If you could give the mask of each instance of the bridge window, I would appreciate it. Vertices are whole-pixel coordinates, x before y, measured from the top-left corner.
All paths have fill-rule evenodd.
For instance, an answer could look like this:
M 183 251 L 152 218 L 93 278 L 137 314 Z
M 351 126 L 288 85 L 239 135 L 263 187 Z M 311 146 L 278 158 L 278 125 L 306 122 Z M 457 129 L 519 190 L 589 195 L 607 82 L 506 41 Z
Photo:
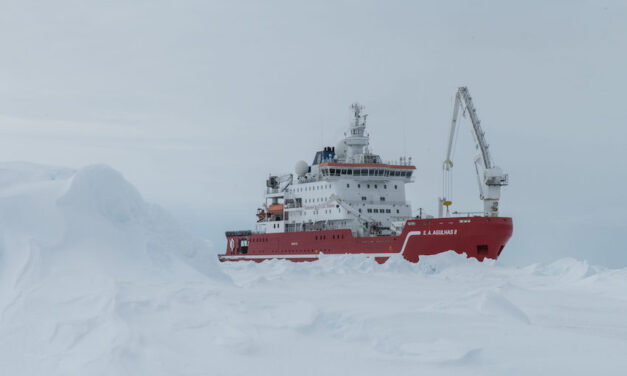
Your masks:
M 394 185 L 394 189 L 398 189 L 398 186 L 396 185 Z
M 367 211 L 369 213 L 373 212 L 372 211 L 372 209 L 368 208 Z
M 350 188 L 350 184 L 346 183 L 348 184 L 346 184 L 347 188 Z
M 380 201 L 385 201 L 385 197 L 380 197 Z
M 367 197 L 365 196 L 363 196 L 361 197 L 362 201 L 366 201 L 367 199 Z

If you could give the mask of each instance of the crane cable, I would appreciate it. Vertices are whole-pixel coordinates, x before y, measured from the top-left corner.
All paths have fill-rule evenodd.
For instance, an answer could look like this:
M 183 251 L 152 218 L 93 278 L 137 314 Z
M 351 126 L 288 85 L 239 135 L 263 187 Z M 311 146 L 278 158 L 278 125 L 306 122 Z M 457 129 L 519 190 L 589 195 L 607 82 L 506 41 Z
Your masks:
M 447 201 L 452 202 L 453 178 L 451 169 L 452 167 L 447 168 L 443 166 L 443 196 Z M 459 138 L 459 130 L 461 119 L 457 118 L 459 119 L 455 123 L 455 128 L 453 134 L 453 143 L 450 160 L 451 162 L 454 160 L 456 149 L 456 145 Z M 466 114 L 467 108 L 464 103 L 460 101 L 461 112 L 461 116 L 465 118 Z

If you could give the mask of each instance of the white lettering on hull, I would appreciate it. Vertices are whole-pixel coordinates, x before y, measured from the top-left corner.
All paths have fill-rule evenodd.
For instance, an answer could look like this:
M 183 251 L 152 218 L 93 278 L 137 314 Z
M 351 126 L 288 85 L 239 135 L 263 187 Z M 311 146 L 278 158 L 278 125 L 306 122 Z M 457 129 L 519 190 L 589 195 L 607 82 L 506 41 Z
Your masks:
M 430 231 L 432 230 L 428 230 L 423 234 L 426 235 L 456 235 L 457 233 L 457 229 L 446 229 L 442 230 L 436 230 Z
M 409 231 L 406 237 L 401 250 L 400 253 L 403 254 L 406 248 L 409 238 L 413 236 L 418 236 L 423 235 L 421 236 L 440 235 L 457 235 L 457 229 L 447 229 L 443 230 L 427 230 L 423 232 L 419 231 Z

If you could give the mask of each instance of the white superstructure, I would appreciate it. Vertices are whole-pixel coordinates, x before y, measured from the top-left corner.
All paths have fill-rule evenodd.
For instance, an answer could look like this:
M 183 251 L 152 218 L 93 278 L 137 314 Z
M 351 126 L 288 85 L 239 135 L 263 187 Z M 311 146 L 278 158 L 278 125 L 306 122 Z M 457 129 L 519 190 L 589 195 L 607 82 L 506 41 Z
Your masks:
M 369 135 L 365 133 L 367 115 L 363 114 L 363 107 L 356 103 L 352 107 L 354 119 L 345 138 L 334 147 L 327 147 L 317 152 L 311 166 L 300 160 L 295 166 L 295 175 L 269 176 L 263 208 L 259 208 L 257 231 L 264 233 L 307 231 L 346 228 L 350 229 L 355 236 L 384 235 L 400 233 L 404 222 L 412 216 L 411 206 L 405 199 L 405 184 L 413 181 L 413 174 L 416 168 L 411 163 L 411 158 L 400 158 L 397 162 L 383 163 L 381 157 L 369 151 Z

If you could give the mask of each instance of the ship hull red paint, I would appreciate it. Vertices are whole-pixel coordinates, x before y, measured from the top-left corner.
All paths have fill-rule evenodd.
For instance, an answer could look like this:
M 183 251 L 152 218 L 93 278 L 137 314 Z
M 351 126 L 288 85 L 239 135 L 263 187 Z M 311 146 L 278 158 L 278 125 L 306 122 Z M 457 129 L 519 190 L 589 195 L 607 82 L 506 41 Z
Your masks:
M 407 260 L 416 263 L 421 255 L 432 255 L 448 251 L 463 253 L 480 261 L 487 259 L 497 259 L 513 233 L 512 219 L 507 217 L 471 217 L 455 218 L 413 219 L 406 221 L 402 234 L 393 236 L 353 237 L 351 231 L 347 229 L 266 234 L 255 234 L 227 237 L 227 249 L 225 253 L 218 255 L 220 261 L 261 261 L 271 259 L 284 259 L 296 262 L 316 261 L 320 254 L 330 255 L 361 254 L 372 257 L 379 263 L 385 262 L 391 255 L 400 254 Z M 239 247 L 240 240 L 248 240 L 247 250 Z

